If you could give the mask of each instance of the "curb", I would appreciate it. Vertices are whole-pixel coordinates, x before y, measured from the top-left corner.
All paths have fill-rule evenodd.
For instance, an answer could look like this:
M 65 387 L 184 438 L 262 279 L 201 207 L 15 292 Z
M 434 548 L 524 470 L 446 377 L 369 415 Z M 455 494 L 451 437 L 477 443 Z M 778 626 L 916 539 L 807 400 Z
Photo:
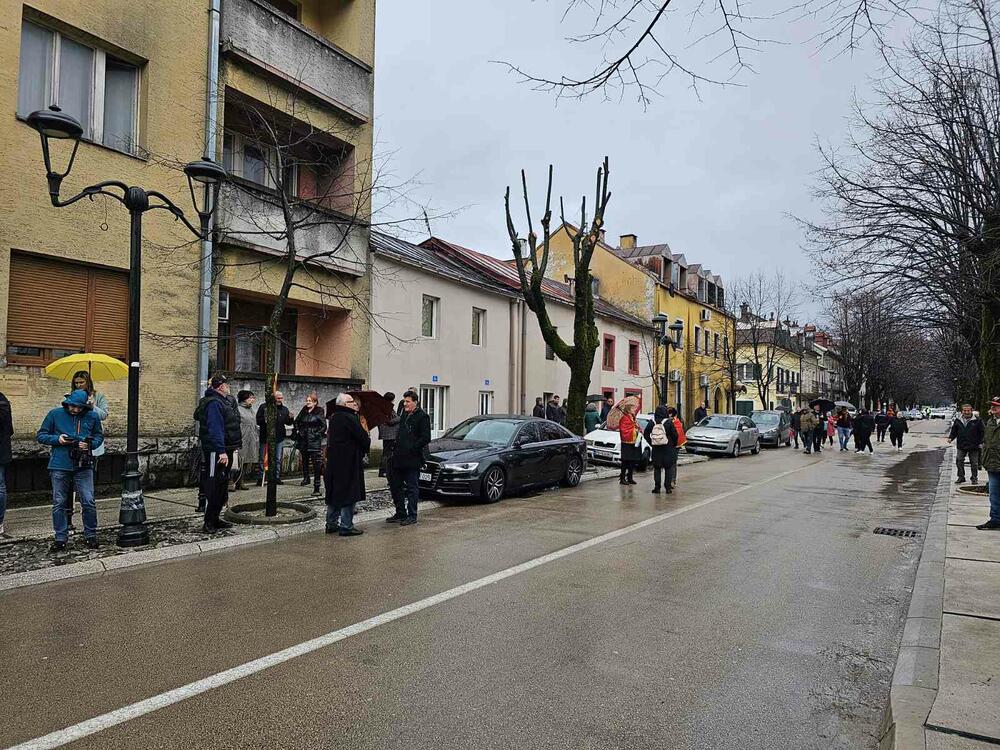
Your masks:
M 940 641 L 943 617 L 944 573 L 949 505 L 951 494 L 951 472 L 954 462 L 954 446 L 948 446 L 943 460 L 934 500 L 925 530 L 925 540 L 919 561 L 889 695 L 880 730 L 879 750 L 926 750 L 924 725 L 937 695 L 940 658 Z
M 0 576 L 0 591 L 10 590 L 83 576 L 100 575 L 114 571 L 245 546 L 269 543 L 301 534 L 320 531 L 325 528 L 325 518 L 280 527 L 266 528 L 236 535 L 196 542 L 192 542 L 52 567 Z M 618 476 L 618 468 L 598 469 L 593 476 L 583 475 L 581 482 L 613 478 Z M 363 522 L 387 517 L 392 514 L 390 508 L 356 514 L 356 521 Z M 421 508 L 431 510 L 442 507 L 442 503 L 435 501 L 422 501 Z M 708 459 L 704 457 L 692 457 L 699 460 L 687 460 L 683 463 L 697 463 Z

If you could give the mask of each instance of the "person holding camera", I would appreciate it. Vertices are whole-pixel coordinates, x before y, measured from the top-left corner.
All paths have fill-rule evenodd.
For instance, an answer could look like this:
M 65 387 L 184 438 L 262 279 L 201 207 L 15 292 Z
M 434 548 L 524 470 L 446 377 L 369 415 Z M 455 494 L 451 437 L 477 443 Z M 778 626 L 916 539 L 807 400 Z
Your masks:
M 68 526 L 66 508 L 67 498 L 74 489 L 82 507 L 85 543 L 88 548 L 95 549 L 99 547 L 97 536 L 97 515 L 94 495 L 93 450 L 102 446 L 104 439 L 101 422 L 89 402 L 89 394 L 83 390 L 74 390 L 64 400 L 61 406 L 53 409 L 47 414 L 36 436 L 38 442 L 52 447 L 48 467 L 52 485 L 53 501 L 52 516 L 55 539 L 50 551 L 57 552 L 65 549 L 68 536 Z

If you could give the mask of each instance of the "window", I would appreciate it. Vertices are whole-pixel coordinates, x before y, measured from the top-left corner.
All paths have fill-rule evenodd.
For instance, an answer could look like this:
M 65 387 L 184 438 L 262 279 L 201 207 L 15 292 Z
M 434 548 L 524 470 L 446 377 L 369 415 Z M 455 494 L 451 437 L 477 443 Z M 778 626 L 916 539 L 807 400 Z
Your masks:
M 137 151 L 138 90 L 139 82 L 138 67 L 113 57 L 104 50 L 81 43 L 59 32 L 25 21 L 22 25 L 18 85 L 17 114 L 22 117 L 55 104 L 83 125 L 84 138 L 129 153 Z
M 615 398 L 615 389 L 611 388 L 605 388 L 601 390 L 604 397 L 606 401 L 608 397 Z
M 707 356 L 710 352 L 710 332 L 706 329 L 704 332 L 704 352 Z
M 611 335 L 605 335 L 603 341 L 603 369 L 607 371 L 614 371 L 615 367 L 615 337 Z
M 493 413 L 493 402 L 494 394 L 490 391 L 479 391 L 479 415 L 488 415 Z
M 564 429 L 557 424 L 550 422 L 545 422 L 536 424 L 539 431 L 539 436 L 541 441 L 550 441 L 563 440 L 570 436 Z
M 535 443 L 540 441 L 540 434 L 537 422 L 529 422 L 522 427 L 517 436 L 516 441 L 523 445 Z
M 472 335 L 471 340 L 473 345 L 478 346 L 483 346 L 485 337 L 486 310 L 473 307 L 472 312 Z M 483 413 L 490 413 L 488 412 L 480 412 Z
M 227 290 L 220 290 L 220 304 L 219 308 L 217 366 L 221 370 L 251 373 L 263 373 L 270 369 L 265 354 L 263 330 L 270 322 L 271 305 L 255 300 L 234 296 Z M 295 374 L 297 348 L 298 310 L 288 306 L 282 318 L 278 358 L 279 374 Z M 226 300 L 226 316 L 222 315 L 222 299 Z
M 639 406 L 636 414 L 642 413 L 642 389 L 625 388 L 624 393 L 625 397 L 632 396 L 638 398 L 639 402 Z
M 628 361 L 628 373 L 632 375 L 639 375 L 640 351 L 640 347 L 639 342 L 629 340 Z
M 10 363 L 40 366 L 66 355 L 86 351 L 106 354 L 123 360 L 127 358 L 128 340 L 128 273 L 14 252 L 11 256 L 9 286 L 7 332 L 7 356 Z M 52 289 L 58 289 L 64 304 L 53 304 Z M 72 306 L 73 314 L 66 313 L 66 303 Z
M 717 359 L 719 356 L 719 340 L 720 338 L 718 334 L 713 334 L 713 357 Z
M 276 149 L 264 143 L 255 142 L 239 133 L 226 133 L 223 138 L 223 167 L 232 175 L 261 186 L 274 190 L 282 189 L 287 195 L 299 197 L 299 166 L 286 155 L 284 172 L 280 187 L 275 177 L 278 173 L 279 157 Z
M 432 437 L 439 437 L 446 430 L 447 392 L 447 386 L 429 386 L 425 385 L 420 387 L 420 394 L 421 406 L 430 418 Z
M 723 352 L 725 357 L 729 357 L 729 343 L 728 336 L 723 336 Z
M 422 300 L 421 335 L 427 338 L 437 338 L 437 327 L 439 299 L 428 295 L 423 295 Z
M 694 350 L 696 354 L 701 352 L 701 328 L 696 326 L 694 329 Z
M 745 363 L 737 365 L 737 374 L 739 379 L 745 382 L 750 382 L 756 380 L 757 376 L 760 372 L 760 366 L 752 363 Z

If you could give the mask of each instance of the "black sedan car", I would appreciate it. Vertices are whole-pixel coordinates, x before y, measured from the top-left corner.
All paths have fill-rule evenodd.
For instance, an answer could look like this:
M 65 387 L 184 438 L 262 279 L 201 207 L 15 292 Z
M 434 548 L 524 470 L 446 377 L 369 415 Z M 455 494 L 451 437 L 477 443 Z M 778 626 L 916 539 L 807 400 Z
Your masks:
M 496 502 L 510 491 L 560 483 L 569 487 L 578 485 L 585 467 L 586 453 L 585 441 L 554 422 L 530 417 L 501 415 L 484 415 L 466 420 L 429 445 L 427 451 L 428 457 L 419 475 L 420 491 L 448 496 L 466 496 L 479 497 L 485 502 Z

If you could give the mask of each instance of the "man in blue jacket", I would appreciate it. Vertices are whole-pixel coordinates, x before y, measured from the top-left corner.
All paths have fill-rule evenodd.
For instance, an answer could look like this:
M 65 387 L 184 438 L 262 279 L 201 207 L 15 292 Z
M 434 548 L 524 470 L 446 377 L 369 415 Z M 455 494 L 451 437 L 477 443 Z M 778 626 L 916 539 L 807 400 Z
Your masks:
M 213 377 L 196 414 L 199 420 L 199 439 L 201 443 L 203 463 L 207 472 L 206 482 L 203 486 L 207 497 L 203 530 L 209 534 L 225 528 L 230 528 L 232 524 L 220 519 L 220 513 L 228 498 L 229 473 L 233 455 L 232 442 L 226 438 L 228 433 L 234 437 L 240 434 L 239 416 L 230 406 L 228 397 L 230 388 L 225 376 L 220 374 Z
M 51 410 L 46 416 L 36 436 L 38 442 L 52 447 L 48 465 L 53 493 L 53 508 L 52 515 L 55 538 L 51 551 L 58 552 L 65 549 L 68 536 L 68 524 L 65 508 L 70 493 L 74 490 L 81 503 L 86 547 L 93 549 L 98 548 L 97 531 L 97 515 L 94 497 L 94 482 L 92 450 L 101 446 L 104 440 L 101 422 L 88 402 L 88 394 L 82 390 L 75 390 L 66 397 L 61 406 Z

